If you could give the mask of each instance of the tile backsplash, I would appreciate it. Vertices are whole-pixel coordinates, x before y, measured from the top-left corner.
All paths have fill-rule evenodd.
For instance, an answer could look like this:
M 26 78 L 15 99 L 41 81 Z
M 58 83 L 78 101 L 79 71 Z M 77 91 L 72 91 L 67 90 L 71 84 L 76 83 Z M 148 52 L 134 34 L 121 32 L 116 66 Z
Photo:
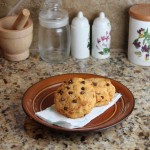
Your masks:
M 128 32 L 129 18 L 128 11 L 131 6 L 135 4 L 144 3 L 150 3 L 150 0 L 62 0 L 63 2 L 63 7 L 69 12 L 70 22 L 71 24 L 72 17 L 73 19 L 76 15 L 78 11 L 83 11 L 85 17 L 86 16 L 89 20 L 90 24 L 92 25 L 94 19 L 98 16 L 100 11 L 103 11 L 109 19 L 111 23 L 112 29 L 111 36 L 112 34 L 111 47 L 111 48 L 122 49 L 126 49 L 128 44 Z M 31 19 L 33 20 L 34 24 L 34 36 L 32 46 L 32 48 L 36 48 L 37 46 L 38 23 L 38 15 L 40 10 L 40 6 L 43 0 L 24 0 L 21 4 L 16 11 L 17 14 L 21 8 L 28 8 L 31 12 Z M 19 0 L 0 0 L 0 18 L 1 18 L 7 15 L 10 10 L 15 6 L 18 1 Z

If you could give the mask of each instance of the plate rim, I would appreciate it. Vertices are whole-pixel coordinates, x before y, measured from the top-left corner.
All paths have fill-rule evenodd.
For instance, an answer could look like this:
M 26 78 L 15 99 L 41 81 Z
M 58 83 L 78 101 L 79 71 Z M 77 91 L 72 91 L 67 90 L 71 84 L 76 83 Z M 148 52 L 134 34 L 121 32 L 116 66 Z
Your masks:
M 54 75 L 41 80 L 33 84 L 24 92 L 22 100 L 22 107 L 26 115 L 33 119 L 35 121 L 42 125 L 52 129 L 56 131 L 59 131 L 57 130 L 64 132 L 81 132 L 79 133 L 83 132 L 96 131 L 101 131 L 112 127 L 120 123 L 126 119 L 132 112 L 135 106 L 135 101 L 134 96 L 130 90 L 128 90 L 130 89 L 118 81 L 114 79 L 110 78 L 109 77 L 95 74 L 85 73 L 66 73 L 68 74 L 64 74 Z M 53 78 L 56 78 L 60 76 L 79 76 L 77 75 L 81 76 L 85 76 L 83 75 L 97 77 L 102 77 L 108 79 L 109 79 L 114 82 L 121 85 L 122 86 L 127 90 L 132 98 L 132 102 L 133 104 L 131 108 L 130 109 L 130 110 L 125 117 L 118 119 L 120 120 L 108 126 L 101 128 L 96 127 L 91 129 L 84 129 L 80 128 L 70 129 L 57 126 L 49 123 L 41 119 L 40 118 L 36 116 L 37 117 L 33 117 L 33 115 L 29 115 L 31 114 L 26 110 L 24 105 L 25 101 L 24 99 L 26 95 L 27 95 L 29 91 L 37 85 L 47 80 L 49 80 Z M 37 119 L 35 118 L 38 118 L 39 118 L 37 121 Z M 54 84 L 49 84 L 52 85 Z M 42 121 L 38 121 L 39 120 L 40 120 Z

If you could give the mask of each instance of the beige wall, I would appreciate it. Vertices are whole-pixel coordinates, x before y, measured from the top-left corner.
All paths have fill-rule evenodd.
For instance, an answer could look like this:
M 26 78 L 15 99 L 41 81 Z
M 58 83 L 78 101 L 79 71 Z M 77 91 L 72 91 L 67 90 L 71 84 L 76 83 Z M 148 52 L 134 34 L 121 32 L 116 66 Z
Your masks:
M 111 23 L 112 27 L 112 39 L 111 48 L 127 48 L 128 34 L 128 26 L 129 22 L 128 20 L 129 16 L 128 15 L 128 11 L 129 7 L 135 4 L 142 3 L 150 3 L 150 0 L 63 0 L 63 4 L 64 8 L 68 10 L 70 18 L 70 23 L 72 19 L 76 15 L 79 10 L 83 11 L 84 15 L 89 19 L 91 26 L 95 17 L 97 17 L 100 11 L 104 11 L 106 15 L 109 19 Z M 33 19 L 34 25 L 34 37 L 32 47 L 35 48 L 37 47 L 37 43 L 38 23 L 38 17 L 40 5 L 43 0 L 24 0 L 24 1 L 17 11 L 17 12 L 22 8 L 26 7 L 27 8 L 31 11 L 31 18 Z M 4 17 L 16 3 L 19 0 L 0 0 L 0 17 Z

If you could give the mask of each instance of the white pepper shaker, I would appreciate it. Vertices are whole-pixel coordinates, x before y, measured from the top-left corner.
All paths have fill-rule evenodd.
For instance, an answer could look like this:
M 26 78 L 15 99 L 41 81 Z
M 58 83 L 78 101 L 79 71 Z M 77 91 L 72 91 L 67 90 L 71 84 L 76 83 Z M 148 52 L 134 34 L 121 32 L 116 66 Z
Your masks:
M 111 38 L 110 31 L 111 33 L 111 28 L 110 21 L 105 16 L 104 12 L 100 12 L 99 17 L 97 17 L 94 21 L 92 28 L 92 56 L 99 59 L 104 59 L 109 57 L 110 55 L 110 48 Z
M 89 57 L 90 55 L 90 26 L 87 18 L 82 15 L 84 14 L 80 11 L 79 13 L 78 11 L 77 17 L 76 17 L 72 20 L 71 29 L 71 53 L 72 57 L 79 59 L 84 59 Z

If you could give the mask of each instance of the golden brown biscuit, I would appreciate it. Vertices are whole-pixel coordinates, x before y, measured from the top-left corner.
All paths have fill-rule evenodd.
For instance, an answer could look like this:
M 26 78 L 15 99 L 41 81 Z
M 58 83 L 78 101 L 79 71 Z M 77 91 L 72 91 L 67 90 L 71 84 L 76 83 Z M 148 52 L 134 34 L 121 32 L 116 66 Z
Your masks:
M 54 94 L 54 101 L 56 110 L 62 114 L 70 118 L 78 118 L 82 117 L 87 114 L 92 110 L 96 103 L 96 96 L 94 88 L 91 81 L 88 81 L 82 78 L 73 78 L 63 83 L 57 90 Z
M 101 106 L 106 105 L 111 101 L 114 96 L 116 91 L 114 86 L 112 84 L 110 80 L 105 78 L 91 78 L 87 79 L 87 80 L 92 82 L 93 84 L 94 90 L 95 88 L 97 103 L 96 101 L 96 106 Z

